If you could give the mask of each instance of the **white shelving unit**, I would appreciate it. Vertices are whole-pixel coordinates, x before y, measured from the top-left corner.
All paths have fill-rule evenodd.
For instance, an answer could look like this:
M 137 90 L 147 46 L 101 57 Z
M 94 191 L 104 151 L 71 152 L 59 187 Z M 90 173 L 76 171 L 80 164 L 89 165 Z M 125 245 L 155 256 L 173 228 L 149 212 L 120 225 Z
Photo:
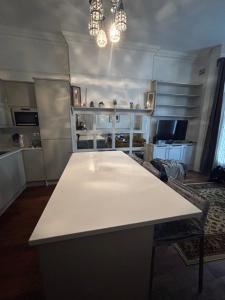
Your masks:
M 202 86 L 200 85 L 189 83 L 180 83 L 160 81 L 153 80 L 155 81 L 151 81 L 151 92 L 155 92 L 155 108 L 153 116 L 160 118 L 191 119 L 199 118 L 200 104 Z
M 149 143 L 150 123 L 150 118 L 153 111 L 140 109 L 106 108 L 94 108 L 72 107 L 71 110 L 71 126 L 72 134 L 73 152 L 95 151 L 114 150 L 119 150 L 131 153 L 137 151 L 144 151 L 144 143 Z

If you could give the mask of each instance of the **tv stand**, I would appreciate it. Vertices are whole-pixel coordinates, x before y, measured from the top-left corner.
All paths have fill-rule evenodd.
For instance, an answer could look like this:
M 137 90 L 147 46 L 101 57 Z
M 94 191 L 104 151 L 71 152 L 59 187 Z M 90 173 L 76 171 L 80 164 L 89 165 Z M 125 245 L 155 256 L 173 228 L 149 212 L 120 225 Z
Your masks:
M 167 160 L 174 160 L 179 161 L 185 164 L 186 165 L 188 170 L 192 170 L 193 166 L 194 156 L 195 144 L 191 143 L 179 143 L 174 141 L 175 143 L 170 144 L 162 143 L 158 144 L 154 144 L 150 143 L 145 145 L 144 157 L 145 161 L 150 161 L 157 158 Z

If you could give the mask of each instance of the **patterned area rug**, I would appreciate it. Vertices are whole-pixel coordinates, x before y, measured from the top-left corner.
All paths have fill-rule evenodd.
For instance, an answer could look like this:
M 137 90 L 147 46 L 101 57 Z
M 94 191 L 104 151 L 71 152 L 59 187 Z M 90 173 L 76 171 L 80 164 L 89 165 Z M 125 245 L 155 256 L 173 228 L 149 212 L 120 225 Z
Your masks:
M 204 261 L 207 262 L 220 259 L 225 259 L 225 186 L 220 185 L 215 183 L 199 183 L 195 184 L 188 184 L 189 187 L 202 196 L 206 198 L 210 201 L 210 206 L 208 214 L 207 221 L 205 227 L 205 250 Z M 196 239 L 189 239 L 191 240 L 182 241 L 174 245 L 187 265 L 195 264 L 198 263 L 199 255 L 199 241 Z

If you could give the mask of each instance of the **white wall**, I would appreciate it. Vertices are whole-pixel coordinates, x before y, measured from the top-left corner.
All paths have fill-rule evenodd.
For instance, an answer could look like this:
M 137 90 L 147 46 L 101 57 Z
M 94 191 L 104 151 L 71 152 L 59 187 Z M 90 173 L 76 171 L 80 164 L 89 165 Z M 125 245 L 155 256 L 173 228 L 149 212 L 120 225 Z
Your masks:
M 199 83 L 203 86 L 202 92 L 201 113 L 201 119 L 193 121 L 192 128 L 192 132 L 197 139 L 196 151 L 195 158 L 194 169 L 199 172 L 200 168 L 200 164 L 201 160 L 202 152 L 204 148 L 205 139 L 208 127 L 211 111 L 212 106 L 214 98 L 216 84 L 217 78 L 217 61 L 221 54 L 222 46 L 220 45 L 218 46 L 201 50 L 198 55 L 195 62 L 195 66 L 193 76 L 194 80 Z M 205 71 L 201 76 L 199 71 Z M 198 128 L 200 130 L 195 130 Z
M 193 54 L 167 51 L 160 50 L 160 48 L 155 46 L 131 43 L 121 43 L 115 47 L 110 46 L 103 49 L 98 48 L 95 43 L 91 38 L 82 36 L 68 32 L 63 32 L 68 43 L 71 81 L 73 85 L 81 86 L 82 90 L 82 99 L 84 100 L 86 88 L 87 90 L 87 102 L 94 101 L 96 105 L 101 101 L 105 102 L 106 106 L 112 106 L 112 100 L 115 98 L 120 106 L 129 106 L 129 102 L 139 103 L 143 108 L 144 93 L 150 89 L 150 80 L 154 79 L 158 79 L 170 81 L 187 82 L 192 82 L 193 65 L 195 56 Z
M 31 31 L 20 30 L 3 26 L 0 26 L 0 79 L 27 81 L 32 81 L 32 77 L 61 78 L 68 78 L 69 71 L 68 64 L 68 54 L 67 45 L 62 35 L 43 33 Z
M 210 113 L 214 92 L 216 76 L 216 61 L 222 52 L 220 46 L 195 52 L 186 52 L 166 51 L 155 46 L 133 43 L 122 43 L 113 48 L 99 49 L 91 38 L 63 31 L 63 35 L 26 31 L 0 26 L 0 79 L 24 81 L 33 81 L 33 77 L 64 79 L 70 79 L 73 85 L 81 86 L 83 101 L 87 89 L 87 102 L 94 100 L 96 105 L 100 101 L 104 101 L 107 106 L 112 106 L 112 100 L 116 99 L 120 106 L 128 107 L 130 102 L 139 103 L 143 108 L 144 92 L 149 90 L 149 82 L 153 79 L 190 83 L 203 83 L 202 110 L 202 117 L 200 121 L 196 120 L 190 122 L 188 133 L 188 138 L 194 141 L 198 140 L 195 163 L 195 169 L 198 170 Z M 205 69 L 205 73 L 199 77 L 199 70 Z

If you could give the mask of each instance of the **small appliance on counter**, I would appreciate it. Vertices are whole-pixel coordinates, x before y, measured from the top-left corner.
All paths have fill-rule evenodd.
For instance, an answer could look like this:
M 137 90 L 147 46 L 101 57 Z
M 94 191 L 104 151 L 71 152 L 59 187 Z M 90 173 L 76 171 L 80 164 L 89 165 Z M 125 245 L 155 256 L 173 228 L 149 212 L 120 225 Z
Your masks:
M 37 133 L 33 133 L 32 136 L 32 147 L 37 148 L 37 147 L 41 147 L 41 142 L 40 135 L 37 131 Z
M 15 107 L 13 108 L 12 109 L 12 114 L 13 122 L 15 126 L 39 126 L 38 113 L 36 108 L 24 107 Z
M 23 135 L 18 133 L 14 133 L 12 136 L 12 139 L 15 147 L 16 146 L 22 148 L 24 147 L 24 137 Z

